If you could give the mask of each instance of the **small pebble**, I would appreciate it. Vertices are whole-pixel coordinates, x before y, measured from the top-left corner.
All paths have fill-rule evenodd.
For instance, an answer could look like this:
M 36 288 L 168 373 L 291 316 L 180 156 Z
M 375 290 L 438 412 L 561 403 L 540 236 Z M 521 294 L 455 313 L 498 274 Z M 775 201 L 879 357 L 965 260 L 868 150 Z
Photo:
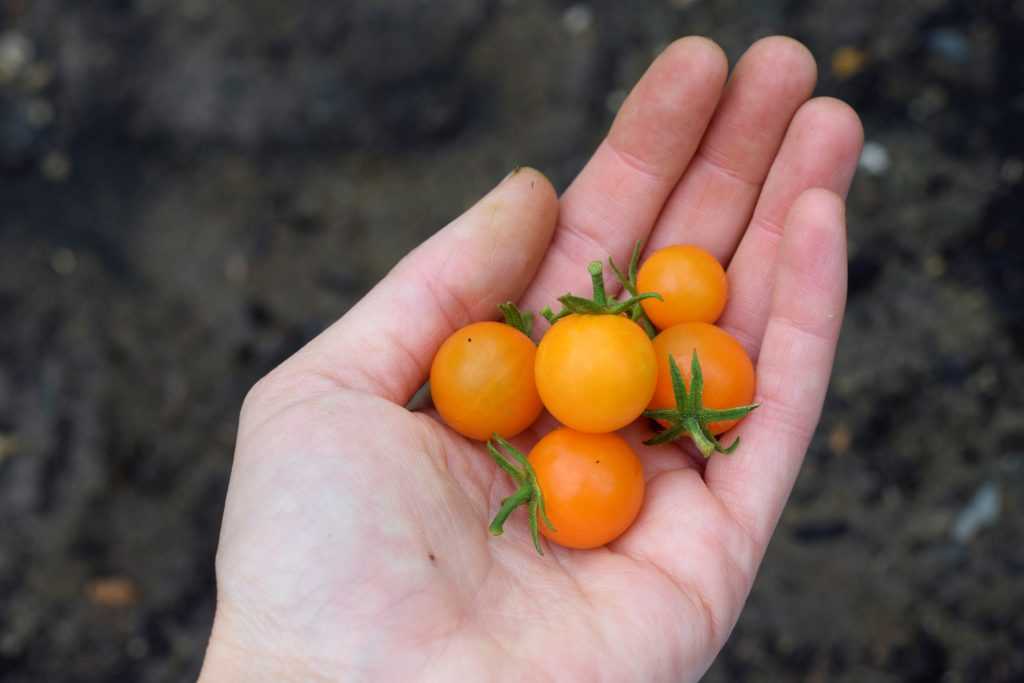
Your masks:
M 981 530 L 995 523 L 999 517 L 1001 505 L 1001 494 L 997 485 L 990 481 L 983 484 L 968 503 L 960 512 L 953 523 L 952 536 L 957 542 L 964 543 L 970 540 Z
M 65 248 L 61 248 L 54 251 L 50 259 L 50 267 L 59 275 L 64 276 L 68 276 L 74 273 L 77 268 L 78 263 L 76 254 L 71 249 Z
M 872 175 L 881 175 L 887 172 L 890 166 L 890 159 L 889 154 L 885 146 L 880 143 L 872 141 L 869 141 L 864 144 L 859 163 L 860 168 Z
M 929 51 L 936 56 L 949 62 L 960 64 L 968 62 L 970 57 L 970 46 L 968 40 L 962 33 L 955 29 L 947 27 L 935 29 L 928 34 L 926 44 Z
M 923 265 L 925 273 L 933 279 L 937 279 L 944 275 L 947 269 L 946 261 L 942 255 L 936 253 L 932 253 L 925 256 Z
M 0 82 L 8 82 L 14 79 L 32 60 L 34 53 L 34 46 L 24 35 L 10 31 L 0 34 Z
M 580 35 L 588 31 L 592 26 L 594 18 L 592 9 L 588 5 L 582 4 L 575 4 L 566 9 L 563 15 L 563 23 L 567 31 L 572 35 Z
M 100 577 L 88 583 L 85 590 L 88 599 L 99 606 L 112 608 L 127 607 L 136 603 L 139 598 L 139 591 L 136 583 L 127 577 Z
M 854 47 L 846 46 L 838 49 L 833 53 L 831 60 L 831 69 L 833 74 L 839 79 L 844 80 L 853 77 L 863 69 L 867 62 L 867 55 L 864 51 Z
M 64 154 L 58 151 L 52 151 L 44 157 L 41 166 L 42 175 L 48 180 L 57 183 L 65 181 L 69 177 L 71 170 L 71 163 L 69 158 Z
M 844 423 L 839 423 L 830 433 L 828 437 L 828 446 L 834 455 L 842 455 L 848 452 L 852 442 L 852 434 L 848 426 Z

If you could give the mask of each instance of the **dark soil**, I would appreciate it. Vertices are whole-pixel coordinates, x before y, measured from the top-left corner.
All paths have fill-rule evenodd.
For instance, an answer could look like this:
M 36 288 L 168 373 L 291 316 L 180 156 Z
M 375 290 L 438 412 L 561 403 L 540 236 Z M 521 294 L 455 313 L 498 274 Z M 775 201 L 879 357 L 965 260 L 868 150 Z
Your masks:
M 580 5 L 538 0 L 358 0 L 346 2 L 243 0 L 0 0 L 0 520 L 0 679 L 14 683 L 100 680 L 179 681 L 197 673 L 214 608 L 213 558 L 240 400 L 251 383 L 340 314 L 398 259 L 518 164 L 535 165 L 564 187 L 602 135 L 619 100 L 659 48 L 680 34 L 701 33 L 717 39 L 734 59 L 753 39 L 781 31 L 805 40 L 822 64 L 819 91 L 846 99 L 862 113 L 872 152 L 851 193 L 851 299 L 832 390 L 819 433 L 742 620 L 707 681 L 1024 681 L 1024 256 L 1024 3 L 1005 1 L 602 0 Z M 996 506 L 973 527 L 969 518 L 987 499 Z

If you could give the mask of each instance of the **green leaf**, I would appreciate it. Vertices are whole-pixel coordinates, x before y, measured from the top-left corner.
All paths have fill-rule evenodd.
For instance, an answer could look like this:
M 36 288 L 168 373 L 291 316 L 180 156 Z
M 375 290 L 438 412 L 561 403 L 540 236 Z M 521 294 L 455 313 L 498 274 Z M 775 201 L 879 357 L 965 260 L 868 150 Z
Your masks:
M 690 392 L 688 410 L 691 414 L 698 414 L 702 406 L 703 390 L 703 376 L 696 349 L 694 349 L 691 361 L 691 371 Z
M 632 295 L 636 294 L 635 288 L 633 285 L 616 265 L 613 258 L 609 257 L 608 262 L 611 269 L 617 280 L 626 292 Z
M 515 304 L 510 301 L 499 305 L 499 308 L 504 315 L 505 323 L 523 332 L 526 336 L 531 337 L 534 317 L 532 313 L 522 311 L 515 306 Z
M 684 411 L 688 410 L 689 404 L 687 389 L 679 368 L 673 356 L 669 354 L 669 362 L 670 376 L 677 408 L 677 411 Z
M 532 498 L 528 505 L 529 523 L 532 540 L 535 548 L 539 555 L 543 556 L 543 551 L 541 545 L 539 536 L 538 515 L 538 503 L 536 498 Z
M 701 420 L 707 422 L 716 422 L 741 419 L 746 416 L 759 406 L 759 404 L 751 404 L 749 405 L 726 409 L 702 409 L 700 413 Z
M 586 314 L 601 314 L 606 312 L 606 307 L 599 304 L 594 301 L 570 294 L 565 294 L 558 299 L 563 305 L 567 309 L 573 313 Z
M 635 290 L 637 282 L 639 263 L 642 250 L 644 244 L 643 240 L 637 240 L 634 246 L 629 266 L 629 279 Z
M 522 484 L 525 478 L 523 474 L 517 470 L 514 466 L 505 459 L 492 442 L 488 440 L 486 447 L 489 453 L 499 466 L 518 484 Z M 504 441 L 500 436 L 496 435 L 493 437 L 501 442 Z
M 646 445 L 657 445 L 670 442 L 675 440 L 687 433 L 687 426 L 682 423 L 658 433 L 650 439 L 643 442 Z
M 648 410 L 643 413 L 643 416 L 655 420 L 673 420 L 678 417 L 678 411 L 673 409 L 656 409 L 654 410 Z

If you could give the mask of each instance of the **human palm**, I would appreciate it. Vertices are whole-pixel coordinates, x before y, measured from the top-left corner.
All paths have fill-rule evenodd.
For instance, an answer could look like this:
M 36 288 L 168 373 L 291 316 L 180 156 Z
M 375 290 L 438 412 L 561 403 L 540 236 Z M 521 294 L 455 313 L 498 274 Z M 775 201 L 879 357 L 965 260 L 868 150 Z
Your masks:
M 606 139 L 560 201 L 544 177 L 528 168 L 513 174 L 470 210 L 411 254 L 347 315 L 255 386 L 244 405 L 218 555 L 218 611 L 202 677 L 212 680 L 450 680 L 691 680 L 705 672 L 735 623 L 817 422 L 826 389 L 845 299 L 845 246 L 843 202 L 861 145 L 860 123 L 849 108 L 831 99 L 807 100 L 814 85 L 814 61 L 803 47 L 785 38 L 765 39 L 750 48 L 725 86 L 726 58 L 709 40 L 689 38 L 675 42 L 658 58 L 628 98 Z M 648 496 L 631 530 L 605 548 L 580 552 L 546 544 L 545 556 L 535 554 L 522 512 L 512 516 L 501 539 L 489 536 L 487 522 L 513 486 L 480 446 L 445 428 L 429 410 L 413 412 L 404 407 L 427 374 L 431 357 L 446 336 L 471 321 L 495 317 L 497 304 L 511 299 L 534 311 L 566 292 L 587 290 L 586 262 L 611 256 L 623 261 L 638 238 L 651 249 L 678 242 L 699 243 L 729 265 L 730 302 L 720 323 L 740 339 L 757 363 L 759 409 L 733 430 L 744 439 L 739 451 L 704 462 L 686 443 L 646 448 L 647 426 L 637 422 L 623 432 L 643 460 Z M 546 418 L 515 441 L 524 451 L 554 424 Z

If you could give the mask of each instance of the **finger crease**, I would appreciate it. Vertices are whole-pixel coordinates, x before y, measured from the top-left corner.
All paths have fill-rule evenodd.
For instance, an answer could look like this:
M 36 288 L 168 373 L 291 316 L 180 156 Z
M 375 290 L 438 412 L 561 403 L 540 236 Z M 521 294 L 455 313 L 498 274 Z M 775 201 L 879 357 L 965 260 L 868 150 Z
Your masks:
M 609 138 L 607 142 L 608 147 L 618 159 L 622 163 L 628 168 L 638 173 L 647 180 L 659 184 L 664 184 L 675 180 L 675 174 L 664 173 L 657 170 L 657 165 L 643 160 L 642 158 L 621 148 Z
M 763 178 L 755 179 L 750 179 L 744 176 L 731 164 L 727 162 L 728 157 L 725 154 L 718 152 L 712 147 L 704 145 L 700 148 L 696 154 L 696 160 L 703 162 L 719 174 L 736 181 L 748 187 L 755 189 L 759 189 L 763 182 Z

